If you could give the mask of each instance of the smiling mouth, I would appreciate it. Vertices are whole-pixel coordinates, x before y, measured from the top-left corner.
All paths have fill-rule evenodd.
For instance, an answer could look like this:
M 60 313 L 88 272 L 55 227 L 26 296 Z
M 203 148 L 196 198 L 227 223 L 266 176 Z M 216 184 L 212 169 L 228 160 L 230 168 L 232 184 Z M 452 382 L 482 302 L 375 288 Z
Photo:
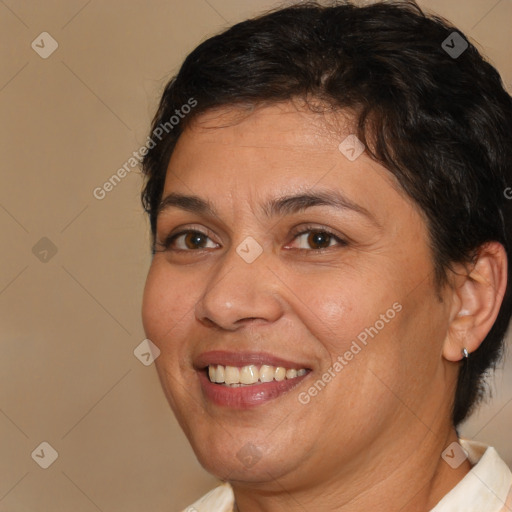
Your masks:
M 264 365 L 249 365 L 241 367 L 234 366 L 214 365 L 211 364 L 205 369 L 210 382 L 228 387 L 232 387 L 253 386 L 274 381 L 279 382 L 286 380 L 291 380 L 305 375 L 309 370 L 305 368 L 286 368 L 278 366 Z

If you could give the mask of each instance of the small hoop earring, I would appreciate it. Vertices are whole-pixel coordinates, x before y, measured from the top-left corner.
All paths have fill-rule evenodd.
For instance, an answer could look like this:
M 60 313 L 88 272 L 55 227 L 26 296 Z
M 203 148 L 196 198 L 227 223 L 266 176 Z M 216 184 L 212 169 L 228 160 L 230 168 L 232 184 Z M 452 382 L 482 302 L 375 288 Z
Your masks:
M 467 350 L 465 346 L 462 350 L 463 356 L 466 360 L 467 358 L 468 360 L 469 354 Z

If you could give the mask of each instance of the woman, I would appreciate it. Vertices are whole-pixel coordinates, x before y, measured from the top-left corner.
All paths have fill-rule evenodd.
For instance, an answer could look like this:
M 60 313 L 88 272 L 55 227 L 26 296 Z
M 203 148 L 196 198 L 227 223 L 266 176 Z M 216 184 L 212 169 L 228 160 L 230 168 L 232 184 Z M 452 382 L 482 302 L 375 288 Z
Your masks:
M 357 6 L 346 4 L 326 8 L 313 3 L 281 9 L 237 25 L 204 42 L 187 57 L 176 77 L 167 85 L 152 126 L 152 146 L 143 160 L 147 181 L 142 195 L 153 233 L 153 258 L 144 294 L 143 319 L 146 334 L 162 352 L 155 363 L 168 401 L 203 467 L 226 482 L 187 509 L 201 511 L 455 511 L 492 512 L 512 510 L 512 474 L 493 448 L 459 437 L 457 428 L 483 398 L 485 371 L 499 359 L 511 311 L 510 270 L 511 203 L 503 193 L 512 182 L 512 103 L 497 73 L 459 31 L 408 2 Z

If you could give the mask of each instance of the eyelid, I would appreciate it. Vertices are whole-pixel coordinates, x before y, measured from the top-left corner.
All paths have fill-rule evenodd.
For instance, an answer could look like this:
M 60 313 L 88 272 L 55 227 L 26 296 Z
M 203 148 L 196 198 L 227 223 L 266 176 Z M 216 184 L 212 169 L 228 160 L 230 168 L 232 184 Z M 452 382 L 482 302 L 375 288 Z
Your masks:
M 171 245 L 178 237 L 191 233 L 198 233 L 204 235 L 218 245 L 220 245 L 212 239 L 212 232 L 205 227 L 204 231 L 191 225 L 185 225 L 179 227 L 164 238 L 163 242 L 155 241 L 155 245 L 163 248 L 163 250 L 171 250 L 177 252 L 198 252 L 211 249 L 212 248 L 184 249 L 169 249 Z M 316 224 L 303 224 L 291 230 L 292 242 L 302 235 L 314 231 L 328 234 L 338 242 L 338 247 L 348 245 L 349 241 L 347 237 L 337 234 L 330 228 Z M 300 248 L 295 250 L 310 252 L 321 252 L 332 248 L 332 246 L 320 249 L 308 249 Z
M 155 239 L 155 246 L 163 247 L 163 250 L 168 250 L 172 242 L 177 238 L 182 235 L 192 233 L 199 233 L 207 237 L 213 241 L 212 235 L 213 233 L 212 231 L 206 228 L 202 229 L 198 228 L 193 225 L 182 225 L 184 226 L 179 226 L 169 234 L 164 236 L 162 241 Z M 205 250 L 200 248 L 195 251 L 190 250 L 178 249 L 173 249 L 174 251 L 189 252 L 198 252 L 201 250 Z M 216 241 L 215 243 L 218 245 Z
M 339 244 L 339 246 L 344 246 L 348 245 L 350 240 L 345 236 L 336 233 L 335 231 L 328 227 L 316 224 L 305 224 L 307 225 L 302 225 L 292 230 L 291 234 L 293 237 L 292 241 L 293 241 L 300 236 L 306 233 L 313 231 L 325 233 L 333 237 Z M 330 247 L 326 248 L 320 249 L 296 249 L 298 250 L 310 252 L 319 252 L 332 248 Z

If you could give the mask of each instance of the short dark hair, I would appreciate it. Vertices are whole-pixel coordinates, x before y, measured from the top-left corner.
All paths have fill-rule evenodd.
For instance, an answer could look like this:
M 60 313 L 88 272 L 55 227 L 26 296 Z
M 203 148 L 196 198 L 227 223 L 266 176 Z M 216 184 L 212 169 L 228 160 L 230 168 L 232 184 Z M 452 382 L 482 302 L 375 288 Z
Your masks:
M 312 2 L 277 9 L 237 24 L 202 43 L 189 54 L 176 75 L 167 83 L 152 125 L 150 137 L 165 132 L 148 152 L 142 164 L 145 181 L 142 198 L 144 208 L 149 215 L 154 244 L 158 207 L 161 200 L 167 167 L 176 142 L 187 125 L 200 114 L 217 107 L 258 106 L 296 99 L 314 98 L 330 108 L 347 109 L 355 113 L 355 134 L 367 146 L 369 155 L 392 173 L 408 195 L 422 210 L 428 225 L 437 285 L 446 284 L 451 263 L 473 263 L 481 246 L 490 241 L 502 243 L 508 255 L 508 271 L 511 276 L 511 201 L 507 201 L 505 191 L 512 182 L 512 100 L 495 68 L 485 60 L 464 34 L 441 17 L 425 13 L 412 1 L 396 1 L 357 6 L 349 2 L 338 2 L 328 7 Z M 455 428 L 469 416 L 486 395 L 486 374 L 500 359 L 512 308 L 510 278 L 498 318 L 479 348 L 462 361 L 452 409 L 452 420 Z M 174 113 L 193 100 L 195 106 L 175 124 L 168 121 Z M 446 51 L 455 47 L 453 31 L 459 48 L 469 45 L 459 56 Z

